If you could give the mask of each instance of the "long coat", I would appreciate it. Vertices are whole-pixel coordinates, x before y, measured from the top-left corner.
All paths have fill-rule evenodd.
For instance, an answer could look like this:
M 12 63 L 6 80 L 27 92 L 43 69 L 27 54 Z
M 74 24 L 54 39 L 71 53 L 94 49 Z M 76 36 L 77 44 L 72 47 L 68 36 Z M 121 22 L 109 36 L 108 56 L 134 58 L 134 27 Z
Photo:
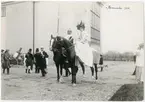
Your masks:
M 47 67 L 46 58 L 48 58 L 49 57 L 47 53 L 44 51 L 42 53 L 41 51 L 42 57 L 42 64 L 43 68 L 46 68 Z
M 32 54 L 28 52 L 25 56 L 26 60 L 25 62 L 27 67 L 30 66 L 34 65 L 33 64 L 33 55 Z
M 44 64 L 43 60 L 42 55 L 41 53 L 35 53 L 34 56 L 35 60 L 35 64 L 40 68 L 44 68 L 46 66 L 42 65 Z
M 10 68 L 10 54 L 8 53 L 4 53 L 3 57 L 4 63 L 3 64 L 3 68 Z

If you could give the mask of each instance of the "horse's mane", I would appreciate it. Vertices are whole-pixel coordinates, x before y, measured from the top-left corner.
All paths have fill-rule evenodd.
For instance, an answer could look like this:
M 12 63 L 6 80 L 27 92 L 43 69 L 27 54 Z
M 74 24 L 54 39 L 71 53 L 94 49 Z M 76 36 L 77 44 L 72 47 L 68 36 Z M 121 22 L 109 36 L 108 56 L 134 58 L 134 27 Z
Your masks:
M 69 47 L 74 45 L 70 42 L 70 41 L 65 38 L 61 36 L 57 36 L 58 41 L 59 40 L 62 40 L 65 47 Z

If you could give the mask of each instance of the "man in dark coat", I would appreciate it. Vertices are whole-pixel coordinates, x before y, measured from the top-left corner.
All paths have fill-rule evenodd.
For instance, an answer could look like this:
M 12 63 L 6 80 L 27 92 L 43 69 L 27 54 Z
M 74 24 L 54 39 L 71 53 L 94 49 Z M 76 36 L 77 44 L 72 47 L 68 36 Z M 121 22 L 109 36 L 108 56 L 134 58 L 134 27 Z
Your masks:
M 134 55 L 133 58 L 134 63 L 136 63 L 136 55 Z M 135 65 L 135 69 L 132 75 L 136 75 L 136 67 Z
M 33 66 L 33 60 L 32 49 L 29 49 L 28 53 L 25 55 L 26 60 L 25 64 L 26 62 L 26 68 L 27 66 L 26 71 L 27 74 L 27 70 L 29 74 L 30 72 L 30 71 Z
M 1 53 L 1 66 L 3 69 L 4 65 L 4 50 L 2 48 Z
M 9 74 L 10 62 L 10 57 L 9 50 L 6 50 L 3 56 L 3 61 L 4 59 L 3 66 L 3 73 L 5 73 L 5 69 L 7 69 L 7 74 Z
M 39 53 L 39 48 L 36 48 L 36 53 L 34 54 L 35 66 L 35 73 L 39 73 L 39 71 L 43 63 L 42 62 L 42 56 L 40 52 Z
M 48 58 L 49 57 L 47 53 L 45 52 L 43 47 L 41 47 L 41 51 L 42 59 L 42 67 L 41 68 L 42 76 L 46 76 L 44 75 L 48 73 L 45 71 L 47 67 L 46 58 Z
M 103 71 L 103 57 L 104 56 L 100 55 L 100 60 L 99 64 L 101 65 L 101 71 Z

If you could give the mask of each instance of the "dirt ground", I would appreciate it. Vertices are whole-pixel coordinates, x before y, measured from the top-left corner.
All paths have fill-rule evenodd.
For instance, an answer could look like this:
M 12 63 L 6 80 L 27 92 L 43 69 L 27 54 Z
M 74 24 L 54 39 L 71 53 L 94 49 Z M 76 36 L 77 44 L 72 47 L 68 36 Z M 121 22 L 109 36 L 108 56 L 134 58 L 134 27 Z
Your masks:
M 71 76 L 67 77 L 64 77 L 63 82 L 64 83 L 58 83 L 56 80 L 56 70 L 55 66 L 48 66 L 48 73 L 45 78 L 40 76 L 42 75 L 40 74 L 35 74 L 34 71 L 30 74 L 26 74 L 25 72 L 25 68 L 23 67 L 12 67 L 10 70 L 10 75 L 5 74 L 1 74 L 1 80 L 2 78 L 1 85 L 2 92 L 1 96 L 2 100 L 66 100 L 70 101 L 74 100 L 85 101 L 106 101 L 110 99 L 113 95 L 122 85 L 127 84 L 132 84 L 136 83 L 135 78 L 132 74 L 134 70 L 134 66 L 133 62 L 106 62 L 104 63 L 108 65 L 108 68 L 104 68 L 103 73 L 102 71 L 101 73 L 99 68 L 98 77 L 99 77 L 97 81 L 91 78 L 91 72 L 90 68 L 86 67 L 86 77 L 83 77 L 81 68 L 80 67 L 77 76 L 77 86 L 73 87 L 71 83 Z

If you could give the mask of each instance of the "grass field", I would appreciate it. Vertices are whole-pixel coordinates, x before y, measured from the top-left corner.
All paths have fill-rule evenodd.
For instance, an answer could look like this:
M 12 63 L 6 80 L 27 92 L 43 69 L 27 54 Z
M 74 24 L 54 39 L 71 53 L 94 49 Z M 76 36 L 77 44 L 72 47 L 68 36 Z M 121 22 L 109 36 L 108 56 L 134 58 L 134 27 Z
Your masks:
M 143 83 L 138 83 L 140 84 L 126 84 L 122 86 L 121 87 L 111 98 L 110 101 L 142 101 L 144 98 L 144 89 L 143 85 L 144 87 Z

